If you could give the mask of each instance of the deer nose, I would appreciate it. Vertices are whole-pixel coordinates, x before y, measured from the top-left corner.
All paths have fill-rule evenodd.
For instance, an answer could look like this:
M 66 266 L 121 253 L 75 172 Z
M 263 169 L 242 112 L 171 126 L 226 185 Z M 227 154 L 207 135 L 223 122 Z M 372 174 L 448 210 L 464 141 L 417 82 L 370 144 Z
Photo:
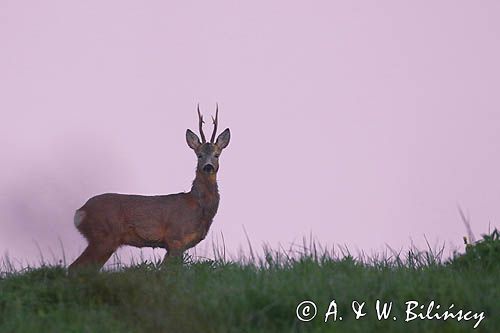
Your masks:
M 210 172 L 216 171 L 215 170 L 214 168 L 213 165 L 210 164 L 206 164 L 203 168 L 203 171 L 211 173 Z

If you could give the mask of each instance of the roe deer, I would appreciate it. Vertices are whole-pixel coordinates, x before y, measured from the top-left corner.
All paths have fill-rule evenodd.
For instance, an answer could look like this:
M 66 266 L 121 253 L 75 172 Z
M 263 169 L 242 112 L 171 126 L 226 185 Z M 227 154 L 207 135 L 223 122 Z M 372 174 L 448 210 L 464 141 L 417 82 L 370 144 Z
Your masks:
M 75 226 L 88 242 L 88 246 L 83 252 L 69 267 L 70 273 L 79 267 L 92 266 L 98 270 L 102 267 L 119 246 L 126 245 L 138 247 L 158 247 L 167 249 L 164 262 L 169 261 L 174 258 L 182 258 L 183 251 L 194 246 L 204 239 L 210 227 L 219 205 L 219 195 L 216 177 L 219 166 L 219 157 L 223 149 L 228 146 L 230 139 L 230 131 L 228 127 L 215 139 L 218 122 L 218 105 L 215 118 L 212 117 L 214 127 L 210 142 L 206 141 L 202 126 L 204 122 L 198 106 L 199 129 L 201 138 L 201 142 L 197 135 L 187 128 L 186 135 L 187 145 L 195 151 L 198 160 L 195 177 L 190 192 L 155 196 L 128 195 L 112 193 L 108 193 L 92 197 L 79 209 L 75 212 L 74 221 Z

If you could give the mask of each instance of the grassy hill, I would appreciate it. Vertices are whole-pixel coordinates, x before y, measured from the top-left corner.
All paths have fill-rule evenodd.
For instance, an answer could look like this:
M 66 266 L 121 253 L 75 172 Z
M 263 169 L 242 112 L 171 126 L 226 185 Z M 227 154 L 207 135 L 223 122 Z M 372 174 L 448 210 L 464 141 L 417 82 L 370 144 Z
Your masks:
M 465 254 L 442 263 L 439 254 L 411 250 L 406 253 L 382 258 L 355 259 L 348 254 L 338 256 L 325 251 L 316 250 L 314 244 L 301 254 L 292 256 L 281 251 L 268 251 L 264 257 L 233 262 L 218 259 L 214 261 L 192 261 L 187 257 L 184 264 L 161 268 L 154 263 L 146 262 L 117 271 L 108 271 L 97 274 L 87 272 L 68 278 L 65 267 L 55 265 L 17 271 L 3 272 L 0 281 L 0 332 L 144 332 L 149 331 L 172 332 L 387 332 L 500 332 L 500 241 L 496 231 L 477 244 L 469 246 Z M 462 315 L 469 311 L 470 320 L 416 319 L 406 322 L 407 301 L 418 301 L 418 307 L 411 311 L 425 313 L 431 301 L 435 301 L 432 313 L 443 314 L 453 302 L 451 313 L 463 309 Z M 297 312 L 302 316 L 314 313 L 313 308 L 296 310 L 303 300 L 315 301 L 317 315 L 312 321 L 304 322 L 297 319 Z M 392 310 L 387 320 L 377 320 L 376 300 L 392 303 Z M 359 304 L 366 302 L 362 310 L 367 314 L 357 320 L 351 306 L 355 299 Z M 336 322 L 332 314 L 324 323 L 326 311 L 333 299 L 337 306 Z M 473 329 L 479 318 L 470 319 L 472 312 L 478 316 L 483 311 L 485 318 Z

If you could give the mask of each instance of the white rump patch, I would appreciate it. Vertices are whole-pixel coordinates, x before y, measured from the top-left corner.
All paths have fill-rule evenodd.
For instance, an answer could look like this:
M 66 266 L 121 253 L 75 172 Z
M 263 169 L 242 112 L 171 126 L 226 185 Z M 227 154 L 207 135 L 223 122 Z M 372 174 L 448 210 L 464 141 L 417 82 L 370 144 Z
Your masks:
M 81 223 L 86 216 L 86 212 L 82 210 L 78 210 L 75 212 L 74 219 L 74 224 L 77 229 Z

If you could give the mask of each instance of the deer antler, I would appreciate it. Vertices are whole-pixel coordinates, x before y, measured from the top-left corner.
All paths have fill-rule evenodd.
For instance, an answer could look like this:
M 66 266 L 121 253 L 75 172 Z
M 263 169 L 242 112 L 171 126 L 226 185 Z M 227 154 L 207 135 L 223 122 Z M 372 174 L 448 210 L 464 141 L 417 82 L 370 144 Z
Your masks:
M 197 112 L 198 110 L 199 122 L 199 130 L 202 142 L 202 143 L 206 143 L 206 139 L 204 134 L 203 131 L 202 126 L 204 122 L 203 117 L 200 112 L 199 105 L 198 103 Z
M 212 119 L 214 127 L 210 142 L 213 143 L 215 143 L 215 138 L 217 130 L 218 120 L 218 102 L 216 105 L 216 112 L 215 119 L 212 115 Z

